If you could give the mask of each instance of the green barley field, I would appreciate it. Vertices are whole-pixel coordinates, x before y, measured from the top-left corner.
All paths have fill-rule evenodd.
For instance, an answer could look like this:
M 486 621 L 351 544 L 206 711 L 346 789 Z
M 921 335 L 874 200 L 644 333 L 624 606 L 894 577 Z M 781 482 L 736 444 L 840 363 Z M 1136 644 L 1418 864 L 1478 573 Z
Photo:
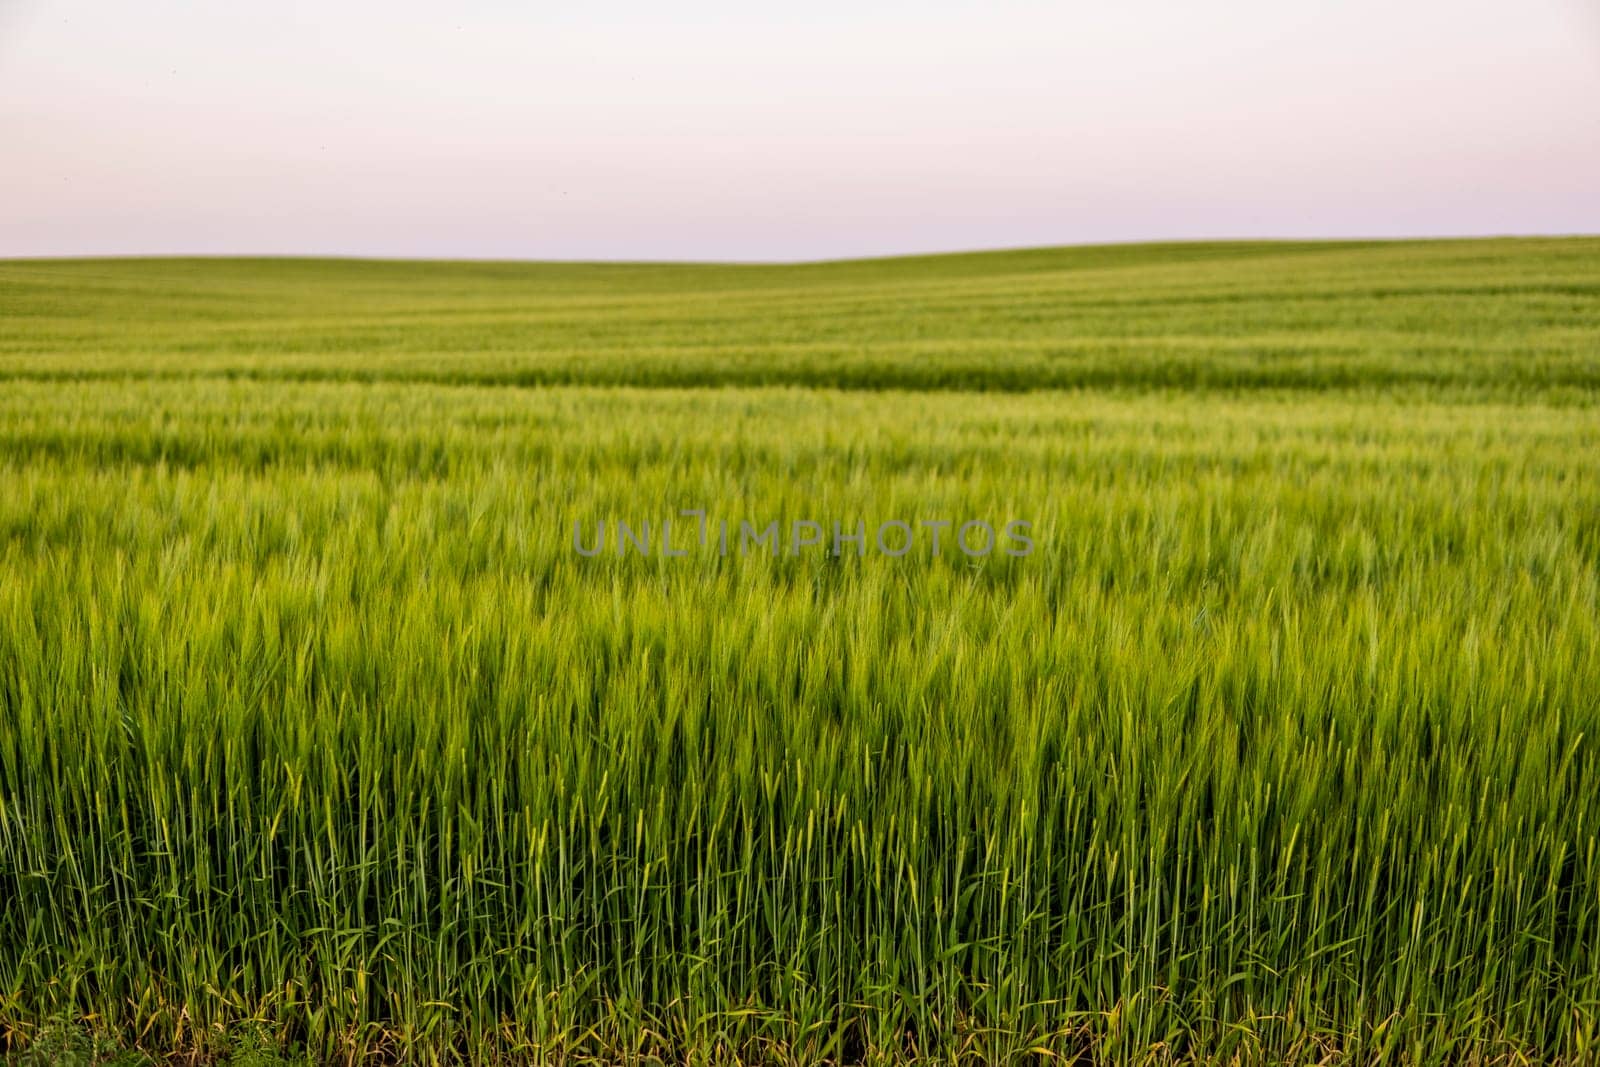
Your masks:
M 1600 238 L 1375 243 L 1209 243 L 1057 249 L 783 267 L 242 260 L 0 261 L 0 1049 L 16 1063 L 669 1064 L 1600 1064 Z M 962 524 L 1028 522 L 1033 551 L 969 553 L 952 536 Z M 900 556 L 873 543 L 882 523 L 905 522 L 916 544 Z M 653 535 L 650 553 L 615 544 L 618 522 Z M 746 552 L 737 535 L 744 520 L 779 532 Z

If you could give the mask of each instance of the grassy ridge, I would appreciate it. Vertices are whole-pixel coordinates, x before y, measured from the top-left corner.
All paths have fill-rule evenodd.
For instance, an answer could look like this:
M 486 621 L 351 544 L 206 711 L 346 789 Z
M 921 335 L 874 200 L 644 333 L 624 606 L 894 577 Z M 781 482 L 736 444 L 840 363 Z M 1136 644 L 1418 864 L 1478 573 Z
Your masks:
M 1119 386 L 1354 387 L 1412 383 L 1524 390 L 1600 386 L 1594 326 L 1600 311 L 1600 239 L 1132 246 L 777 267 L 188 260 L 0 263 L 0 377 L 211 376 L 535 385 L 578 384 L 1005 390 Z
M 157 1054 L 220 1054 L 240 1027 L 320 1061 L 980 1062 L 1588 1062 L 1600 1054 L 1600 788 L 1600 409 L 1593 394 L 1592 241 L 1077 250 L 779 268 L 257 263 L 1 264 L 0 453 L 0 1036 L 20 1052 L 57 1018 Z M 694 506 L 731 520 L 1031 519 L 1036 554 L 793 555 L 577 556 L 572 523 L 660 521 Z M 1387 337 L 1374 358 L 1238 388 L 1160 389 L 1138 354 L 1164 337 L 1214 361 L 1233 337 Z M 1074 338 L 1114 388 L 1009 391 L 1052 330 Z M 917 387 L 895 391 L 807 354 L 804 337 L 851 330 Z M 963 347 L 980 331 L 1012 339 L 957 392 L 917 344 Z M 497 388 L 562 358 L 593 382 L 626 373 L 627 387 Z M 663 388 L 658 355 L 679 334 L 710 388 Z M 741 387 L 760 366 L 792 373 L 809 387 Z M 584 330 L 615 346 L 584 363 Z M 1178 301 L 1182 286 L 1237 300 Z

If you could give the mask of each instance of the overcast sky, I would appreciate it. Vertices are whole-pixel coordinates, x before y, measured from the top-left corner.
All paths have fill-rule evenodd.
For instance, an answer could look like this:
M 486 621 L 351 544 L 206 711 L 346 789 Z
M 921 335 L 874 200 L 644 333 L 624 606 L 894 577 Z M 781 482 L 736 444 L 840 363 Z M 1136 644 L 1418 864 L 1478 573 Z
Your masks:
M 736 0 L 473 0 L 244 3 L 149 0 L 0 0 L 0 255 L 116 253 L 331 253 L 400 256 L 775 259 L 1159 238 L 1600 232 L 1600 0 L 1101 0 L 1097 2 L 816 0 L 778 4 Z

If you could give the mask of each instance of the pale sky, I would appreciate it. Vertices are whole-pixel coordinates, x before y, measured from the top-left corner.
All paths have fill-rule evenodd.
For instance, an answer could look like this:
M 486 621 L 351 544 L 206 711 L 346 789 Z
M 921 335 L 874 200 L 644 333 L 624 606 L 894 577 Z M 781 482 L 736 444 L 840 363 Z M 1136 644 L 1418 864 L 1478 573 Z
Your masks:
M 344 1 L 0 0 L 0 254 L 280 253 L 521 258 L 784 259 L 1163 238 L 1600 233 L 1600 0 L 1104 0 L 1092 4 L 1024 0 L 816 0 L 812 2 L 583 0 Z

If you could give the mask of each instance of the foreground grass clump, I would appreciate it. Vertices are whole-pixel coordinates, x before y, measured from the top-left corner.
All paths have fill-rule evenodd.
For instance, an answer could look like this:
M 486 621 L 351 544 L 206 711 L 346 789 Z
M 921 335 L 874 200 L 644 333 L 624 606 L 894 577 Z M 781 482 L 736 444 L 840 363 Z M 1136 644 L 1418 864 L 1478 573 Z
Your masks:
M 1593 242 L 1089 250 L 806 268 L 641 268 L 304 264 L 13 264 L 0 266 L 0 563 L 0 1038 L 16 1056 L 198 1056 L 221 1062 L 1035 1062 L 1588 1062 L 1600 1055 L 1600 786 L 1600 449 Z M 1031 520 L 1035 554 L 794 555 L 577 555 L 573 522 L 656 522 L 688 507 L 731 520 Z M 1250 372 L 1158 374 L 1161 329 L 1200 368 L 1238 338 L 1263 337 Z M 1026 389 L 1030 337 L 1082 345 L 1070 389 Z M 828 329 L 861 331 L 863 374 L 804 345 Z M 1002 356 L 926 360 L 933 341 L 962 352 L 987 330 Z M 507 389 L 560 365 L 581 385 Z M 1341 329 L 1349 355 L 1302 358 Z

